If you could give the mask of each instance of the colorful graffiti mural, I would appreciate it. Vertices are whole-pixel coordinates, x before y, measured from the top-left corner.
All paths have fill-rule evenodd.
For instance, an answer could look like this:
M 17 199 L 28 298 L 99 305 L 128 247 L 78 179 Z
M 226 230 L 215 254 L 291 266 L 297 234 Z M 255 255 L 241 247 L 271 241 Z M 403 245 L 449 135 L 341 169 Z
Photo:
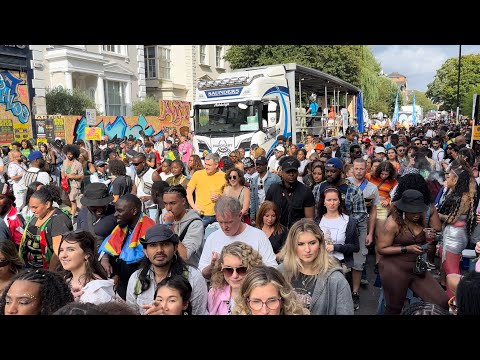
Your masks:
M 185 101 L 167 100 L 161 100 L 160 103 L 160 112 L 159 119 L 162 121 L 169 121 L 175 126 L 182 126 L 181 124 L 186 121 L 188 126 L 190 114 L 190 103 Z
M 0 70 L 0 121 L 2 125 L 2 136 L 0 136 L 0 144 L 8 144 L 15 140 L 20 140 L 32 138 L 31 115 L 28 87 L 26 82 L 27 74 L 23 72 L 4 70 Z M 23 131 L 19 131 L 20 127 Z

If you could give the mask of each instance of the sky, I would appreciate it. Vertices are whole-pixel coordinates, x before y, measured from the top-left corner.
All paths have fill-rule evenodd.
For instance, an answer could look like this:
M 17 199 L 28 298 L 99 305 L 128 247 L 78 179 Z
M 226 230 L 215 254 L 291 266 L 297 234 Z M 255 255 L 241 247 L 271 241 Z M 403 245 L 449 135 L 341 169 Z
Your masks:
M 425 92 L 427 89 L 427 85 L 433 81 L 437 70 L 442 66 L 444 62 L 450 58 L 454 58 L 458 59 L 459 51 L 459 45 L 373 45 L 371 47 L 374 55 L 381 66 L 385 74 L 397 72 L 407 77 L 408 90 L 415 90 Z M 480 45 L 462 45 L 461 55 L 474 54 L 480 54 Z

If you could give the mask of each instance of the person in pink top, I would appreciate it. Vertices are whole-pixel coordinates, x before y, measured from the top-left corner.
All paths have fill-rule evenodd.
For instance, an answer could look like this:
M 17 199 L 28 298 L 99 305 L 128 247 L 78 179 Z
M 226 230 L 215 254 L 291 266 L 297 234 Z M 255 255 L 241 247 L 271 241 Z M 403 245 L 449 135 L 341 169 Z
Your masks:
M 178 147 L 179 154 L 181 155 L 181 159 L 185 166 L 186 167 L 193 150 L 192 145 L 187 141 L 185 136 L 181 135 L 183 136 L 180 136 L 180 143 Z
M 211 282 L 211 287 L 208 293 L 207 309 L 210 315 L 230 315 L 235 303 L 235 298 L 240 295 L 240 291 L 241 285 L 248 269 L 262 264 L 262 256 L 250 246 L 240 241 L 236 241 L 228 245 L 224 246 L 218 258 L 212 271 Z

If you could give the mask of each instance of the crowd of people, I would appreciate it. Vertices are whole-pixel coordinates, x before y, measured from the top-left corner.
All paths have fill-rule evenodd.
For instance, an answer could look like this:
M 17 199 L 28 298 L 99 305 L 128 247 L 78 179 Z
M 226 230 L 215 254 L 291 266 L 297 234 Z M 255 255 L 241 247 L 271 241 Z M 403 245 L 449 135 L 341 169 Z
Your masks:
M 480 158 L 470 145 L 471 128 L 470 124 L 430 123 L 420 127 L 369 129 L 362 133 L 351 127 L 338 137 L 318 137 L 308 133 L 298 144 L 279 134 L 271 150 L 252 144 L 249 149 L 239 148 L 222 157 L 214 153 L 195 154 L 192 134 L 163 131 L 161 136 L 147 136 L 144 132 L 122 139 L 104 137 L 93 145 L 80 139 L 69 145 L 59 139 L 34 146 L 26 140 L 3 147 L 0 166 L 0 315 L 96 314 L 157 315 L 352 315 L 361 308 L 360 288 L 369 284 L 365 273 L 375 271 L 380 294 L 377 314 L 480 314 L 480 279 L 476 271 L 460 268 L 462 254 L 467 248 L 480 254 L 480 208 L 478 199 Z M 367 269 L 368 254 L 375 258 L 373 268 Z

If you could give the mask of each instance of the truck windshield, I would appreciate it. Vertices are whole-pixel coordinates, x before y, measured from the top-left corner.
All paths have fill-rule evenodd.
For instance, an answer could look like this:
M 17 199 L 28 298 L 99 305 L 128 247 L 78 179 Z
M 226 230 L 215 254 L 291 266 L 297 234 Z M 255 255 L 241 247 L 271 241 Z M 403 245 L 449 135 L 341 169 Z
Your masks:
M 258 110 L 258 106 L 250 105 L 244 105 L 245 109 L 240 108 L 236 103 L 219 105 L 215 104 L 197 107 L 195 110 L 195 134 L 205 134 L 220 133 L 226 134 L 259 131 Z

